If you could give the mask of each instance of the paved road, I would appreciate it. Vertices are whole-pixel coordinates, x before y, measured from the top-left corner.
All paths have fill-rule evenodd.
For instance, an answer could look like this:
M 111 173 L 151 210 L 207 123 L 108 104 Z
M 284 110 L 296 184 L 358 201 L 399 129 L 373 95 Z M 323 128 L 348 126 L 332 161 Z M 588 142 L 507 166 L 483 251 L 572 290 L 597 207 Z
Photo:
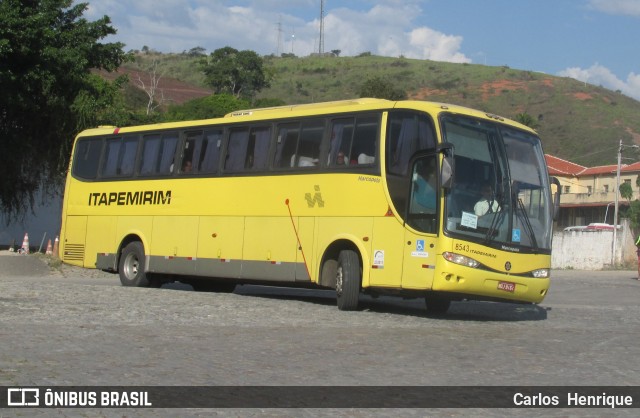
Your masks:
M 447 317 L 428 317 L 422 301 L 393 298 L 362 298 L 364 308 L 356 313 L 337 310 L 333 292 L 247 286 L 240 287 L 232 294 L 194 292 L 188 285 L 172 284 L 159 289 L 123 288 L 115 275 L 89 270 L 49 270 L 40 259 L 31 256 L 0 257 L 0 385 L 320 385 L 640 385 L 640 284 L 629 271 L 554 271 L 550 294 L 540 306 L 475 302 L 454 302 Z M 608 410 L 570 411 L 533 410 L 530 416 L 605 416 Z M 283 411 L 266 410 L 216 411 L 228 416 L 280 416 Z M 0 416 L 50 415 L 51 410 L 23 411 L 0 410 Z M 111 410 L 100 413 L 105 416 L 137 416 L 142 413 Z M 68 410 L 71 416 L 95 416 L 97 411 Z M 403 416 L 425 416 L 425 410 L 402 410 Z M 446 416 L 466 416 L 470 411 L 443 410 Z M 171 410 L 171 415 L 210 414 L 206 412 Z M 166 416 L 166 410 L 144 411 L 145 416 Z M 503 416 L 503 412 L 484 410 L 479 415 Z M 357 416 L 377 415 L 381 411 L 357 412 Z M 309 411 L 307 416 L 324 415 L 327 411 Z M 353 415 L 354 411 L 333 411 L 340 415 Z M 615 417 L 628 412 L 617 410 Z

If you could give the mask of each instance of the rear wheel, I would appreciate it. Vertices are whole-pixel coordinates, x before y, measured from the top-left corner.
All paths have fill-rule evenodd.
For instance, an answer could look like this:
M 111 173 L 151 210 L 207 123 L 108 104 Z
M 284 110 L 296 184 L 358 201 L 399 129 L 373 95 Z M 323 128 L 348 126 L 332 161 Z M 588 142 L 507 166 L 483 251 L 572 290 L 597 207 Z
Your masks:
M 356 252 L 352 250 L 342 250 L 339 254 L 336 275 L 336 285 L 337 305 L 340 310 L 348 311 L 357 310 L 358 306 L 361 281 L 361 272 L 359 258 Z
M 144 249 L 142 243 L 137 241 L 128 243 L 122 251 L 119 262 L 119 272 L 120 280 L 123 286 L 134 287 L 146 287 L 150 285 L 150 282 L 144 270 L 145 268 L 145 258 Z
M 426 296 L 425 299 L 426 304 L 427 312 L 431 314 L 445 314 L 448 310 L 450 306 L 451 302 L 450 300 L 436 297 L 432 296 Z

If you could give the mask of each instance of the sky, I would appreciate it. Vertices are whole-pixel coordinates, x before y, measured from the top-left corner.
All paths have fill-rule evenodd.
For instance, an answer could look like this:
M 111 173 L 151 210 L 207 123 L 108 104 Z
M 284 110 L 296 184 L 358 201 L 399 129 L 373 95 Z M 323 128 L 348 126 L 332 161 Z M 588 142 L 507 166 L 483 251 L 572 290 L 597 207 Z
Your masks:
M 324 51 L 341 50 L 340 56 L 354 56 L 366 51 L 377 55 L 507 67 L 569 77 L 621 92 L 640 101 L 640 0 L 350 0 L 324 0 Z M 162 53 L 179 53 L 197 47 L 205 48 L 207 54 L 227 45 L 240 50 L 250 49 L 262 55 L 288 53 L 303 57 L 319 50 L 321 0 L 86 0 L 89 4 L 85 17 L 92 21 L 107 14 L 118 32 L 104 40 L 124 42 L 126 50 L 139 50 L 146 46 Z

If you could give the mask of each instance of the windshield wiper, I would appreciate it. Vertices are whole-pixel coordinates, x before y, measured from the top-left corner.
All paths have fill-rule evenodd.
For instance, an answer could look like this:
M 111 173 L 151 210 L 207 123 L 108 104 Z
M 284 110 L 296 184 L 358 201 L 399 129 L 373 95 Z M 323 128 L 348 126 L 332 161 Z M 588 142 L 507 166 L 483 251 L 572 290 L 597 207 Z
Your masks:
M 523 202 L 521 198 L 517 199 L 518 204 L 518 208 L 516 209 L 516 213 L 522 220 L 526 227 L 527 234 L 528 234 L 531 241 L 532 247 L 533 245 L 534 250 L 538 251 L 538 246 L 534 231 L 527 212 Z
M 497 233 L 498 225 L 500 225 L 504 216 L 504 211 L 501 202 L 499 202 L 500 211 L 494 211 L 491 223 L 488 229 L 484 239 L 485 243 L 489 243 L 493 241 L 494 237 Z

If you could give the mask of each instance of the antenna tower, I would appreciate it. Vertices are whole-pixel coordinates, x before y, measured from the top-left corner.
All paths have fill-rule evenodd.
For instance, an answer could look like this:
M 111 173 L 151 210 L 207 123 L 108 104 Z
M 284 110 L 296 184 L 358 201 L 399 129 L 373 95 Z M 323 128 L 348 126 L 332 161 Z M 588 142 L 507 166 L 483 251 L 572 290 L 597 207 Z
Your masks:
M 324 52 L 324 0 L 320 0 L 320 24 L 319 41 L 319 45 L 318 52 L 321 56 Z
M 282 50 L 283 42 L 282 33 L 283 33 L 281 21 L 280 19 L 277 24 L 277 30 L 278 34 L 277 39 L 277 45 L 276 56 L 280 56 Z

